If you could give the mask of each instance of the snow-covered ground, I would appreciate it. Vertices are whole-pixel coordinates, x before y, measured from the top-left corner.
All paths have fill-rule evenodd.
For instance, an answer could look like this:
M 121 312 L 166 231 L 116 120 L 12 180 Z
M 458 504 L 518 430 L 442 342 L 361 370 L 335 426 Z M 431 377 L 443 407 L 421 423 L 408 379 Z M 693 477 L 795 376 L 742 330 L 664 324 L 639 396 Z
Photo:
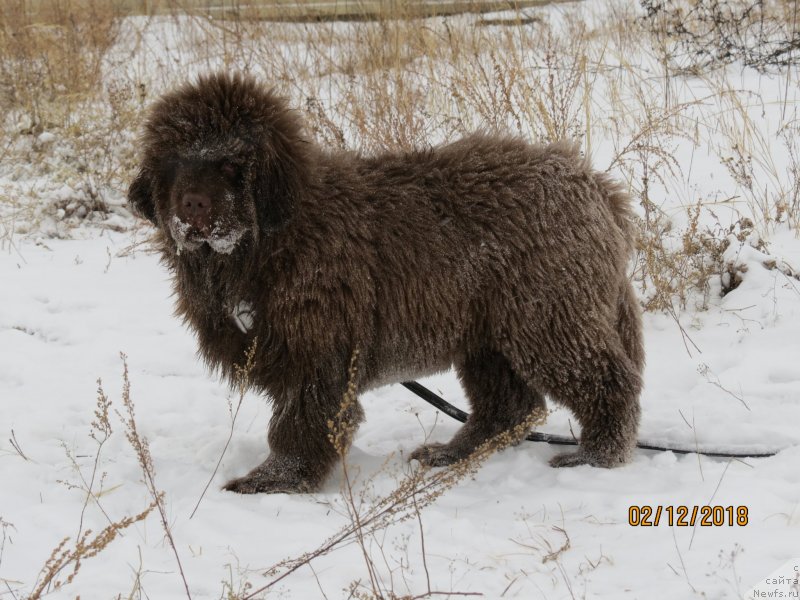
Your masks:
M 800 336 L 800 283 L 754 263 L 741 286 L 708 311 L 681 320 L 684 333 L 670 317 L 646 315 L 647 365 L 641 437 L 648 440 L 720 448 L 781 449 L 773 459 L 725 460 L 640 451 L 631 465 L 610 471 L 586 467 L 556 470 L 546 464 L 557 449 L 527 442 L 491 458 L 473 480 L 464 481 L 423 513 L 425 547 L 433 589 L 478 592 L 497 598 L 510 583 L 506 597 L 545 598 L 593 597 L 688 598 L 693 587 L 711 598 L 733 597 L 798 553 L 800 481 L 798 343 Z M 256 395 L 246 396 L 229 452 L 196 515 L 189 519 L 227 439 L 230 423 L 227 389 L 206 373 L 195 357 L 193 336 L 173 318 L 168 277 L 153 254 L 127 250 L 132 238 L 124 234 L 105 234 L 83 241 L 21 242 L 0 256 L 0 321 L 3 483 L 0 496 L 6 539 L 0 574 L 13 588 L 28 589 L 54 546 L 77 531 L 84 497 L 70 454 L 88 479 L 98 445 L 89 436 L 99 376 L 116 409 L 121 410 L 121 352 L 127 354 L 139 431 L 149 439 L 159 487 L 165 492 L 173 532 L 194 597 L 218 597 L 231 564 L 236 578 L 245 570 L 256 584 L 259 571 L 288 556 L 313 549 L 346 522 L 339 499 L 340 473 L 315 496 L 238 496 L 218 490 L 221 484 L 264 459 L 268 405 Z M 349 458 L 365 475 L 375 473 L 374 494 L 389 492 L 404 467 L 403 457 L 426 437 L 446 440 L 458 427 L 397 385 L 364 396 L 367 417 Z M 156 517 L 149 517 L 84 565 L 65 595 L 105 599 L 132 589 L 135 573 L 140 571 L 142 589 L 152 598 L 182 597 L 182 587 Z M 112 518 L 139 512 L 149 501 L 136 458 L 113 415 L 115 430 L 101 453 L 102 507 Z M 729 505 L 748 507 L 748 525 L 732 527 L 633 527 L 628 524 L 629 506 Z M 390 566 L 402 565 L 411 592 L 422 592 L 425 579 L 415 522 L 393 527 L 384 547 Z M 333 596 L 364 573 L 358 550 L 352 544 L 313 565 L 324 589 Z M 284 582 L 295 598 L 317 597 L 320 592 L 313 574 L 307 568 Z M 463 395 L 452 374 L 426 381 L 462 407 Z M 568 434 L 568 413 L 559 409 L 543 430 Z M 95 531 L 107 524 L 100 508 L 90 503 L 85 519 Z M 552 561 L 542 562 L 543 556 L 563 546 L 568 535 L 570 547 Z M 786 243 L 798 247 L 787 231 Z
M 693 588 L 712 598 L 733 598 L 798 553 L 800 481 L 798 343 L 800 339 L 800 283 L 754 263 L 741 286 L 709 311 L 682 318 L 684 333 L 669 316 L 646 316 L 647 361 L 641 438 L 718 448 L 785 449 L 771 459 L 726 460 L 640 451 L 629 466 L 609 471 L 586 467 L 556 470 L 546 464 L 557 449 L 528 442 L 492 457 L 473 480 L 464 481 L 423 513 L 425 547 L 433 590 L 482 592 L 487 597 L 517 597 L 689 598 Z M 122 368 L 119 351 L 127 353 L 139 429 L 150 440 L 159 486 L 165 493 L 173 532 L 194 597 L 218 597 L 230 563 L 236 580 L 242 570 L 257 585 L 260 570 L 286 557 L 313 549 L 347 522 L 339 499 L 340 473 L 315 496 L 238 496 L 218 490 L 227 479 L 242 474 L 266 456 L 265 425 L 270 411 L 262 398 L 248 394 L 237 421 L 233 442 L 208 493 L 193 519 L 188 518 L 215 466 L 230 428 L 227 387 L 207 375 L 195 357 L 193 336 L 171 316 L 169 277 L 152 254 L 126 251 L 131 237 L 114 233 L 89 240 L 25 243 L 0 257 L 0 349 L 0 393 L 3 419 L 1 515 L 9 524 L 0 574 L 14 588 L 29 589 L 53 546 L 77 531 L 84 494 L 68 486 L 81 480 L 66 454 L 72 454 L 88 479 L 97 445 L 89 436 L 99 376 L 118 411 Z M 365 475 L 375 473 L 374 494 L 389 492 L 406 465 L 402 457 L 428 436 L 445 441 L 458 427 L 397 385 L 364 396 L 367 417 L 349 458 Z M 154 515 L 85 564 L 63 597 L 108 598 L 131 590 L 136 572 L 150 598 L 183 597 L 182 585 Z M 105 474 L 101 506 L 112 518 L 139 512 L 149 501 L 134 453 L 117 426 L 103 450 L 100 468 Z M 629 506 L 729 505 L 748 507 L 748 525 L 729 527 L 633 527 L 628 524 Z M 393 568 L 401 564 L 411 592 L 422 592 L 425 578 L 416 523 L 410 522 L 391 528 L 383 550 Z M 358 549 L 352 544 L 312 565 L 330 597 L 365 574 Z M 319 597 L 318 583 L 306 568 L 283 582 L 294 598 Z M 463 407 L 463 395 L 452 374 L 427 381 Z M 568 434 L 568 413 L 559 409 L 543 430 Z M 96 531 L 107 523 L 98 507 L 90 503 L 85 520 Z M 569 537 L 569 547 L 554 560 L 542 563 L 543 556 L 562 547 Z M 11 447 L 12 433 L 25 458 Z M 404 592 L 404 578 L 395 583 Z
M 798 591 L 785 583 L 800 566 L 800 279 L 800 240 L 786 222 L 763 223 L 744 206 L 719 205 L 700 222 L 727 226 L 744 214 L 763 226 L 745 242 L 733 241 L 723 258 L 745 268 L 740 286 L 722 298 L 714 278 L 704 311 L 691 302 L 682 312 L 645 314 L 647 362 L 640 438 L 647 441 L 718 450 L 780 450 L 771 458 L 738 460 L 638 451 L 632 463 L 614 471 L 591 468 L 551 469 L 546 462 L 560 449 L 526 442 L 491 457 L 475 476 L 458 483 L 416 518 L 392 525 L 367 543 L 368 553 L 378 562 L 385 587 L 412 598 L 428 591 L 479 594 L 486 598 L 746 598 L 752 586 L 797 598 Z M 88 528 L 98 532 L 111 521 L 141 512 L 151 501 L 122 422 L 122 351 L 127 357 L 138 431 L 149 440 L 159 490 L 192 598 L 226 598 L 249 582 L 255 590 L 276 577 L 264 572 L 278 561 L 312 551 L 349 522 L 341 492 L 343 477 L 339 470 L 317 494 L 240 496 L 221 491 L 219 486 L 265 459 L 269 402 L 253 393 L 245 396 L 227 453 L 196 513 L 191 515 L 215 469 L 231 429 L 231 408 L 239 398 L 197 362 L 193 335 L 173 317 L 169 275 L 143 241 L 148 232 L 119 210 L 110 223 L 116 232 L 89 223 L 72 231 L 70 240 L 53 239 L 30 230 L 1 238 L 0 266 L 0 598 L 23 598 L 34 589 L 42 568 L 60 541 Z M 396 384 L 363 396 L 367 416 L 347 460 L 366 505 L 390 493 L 411 468 L 404 458 L 426 438 L 446 441 L 459 426 Z M 51 598 L 185 598 L 187 594 L 157 514 L 151 514 L 83 563 L 73 582 L 49 593 Z M 674 154 L 681 163 L 682 192 L 655 182 L 649 196 L 681 225 L 690 198 L 723 198 L 743 193 L 719 159 L 716 133 L 705 141 L 675 141 Z M 763 128 L 746 135 L 774 145 L 767 169 L 756 159 L 756 174 L 771 169 L 776 175 L 765 186 L 785 177 L 787 160 L 775 132 L 800 103 L 795 72 L 768 77 L 744 69 L 734 76 L 737 87 L 761 98 L 745 108 Z M 369 586 L 361 547 L 351 542 L 311 562 L 272 587 L 267 597 L 348 598 L 353 581 Z M 745 524 L 711 526 L 668 524 L 667 508 L 706 506 L 747 507 Z M 98 377 L 111 400 L 113 432 L 99 451 L 90 425 L 95 418 Z M 448 373 L 423 381 L 453 403 L 467 408 L 455 375 Z M 663 507 L 659 526 L 629 525 L 630 507 Z M 673 85 L 684 99 L 706 97 L 709 81 L 688 79 Z M 557 408 L 541 431 L 569 434 L 572 415 Z M 615 144 L 597 132 L 591 156 L 603 168 Z M 84 489 L 96 462 L 95 500 L 86 503 Z M 784 583 L 765 581 L 779 568 Z M 689 115 L 716 100 L 686 108 Z M 66 581 L 72 566 L 57 577 Z

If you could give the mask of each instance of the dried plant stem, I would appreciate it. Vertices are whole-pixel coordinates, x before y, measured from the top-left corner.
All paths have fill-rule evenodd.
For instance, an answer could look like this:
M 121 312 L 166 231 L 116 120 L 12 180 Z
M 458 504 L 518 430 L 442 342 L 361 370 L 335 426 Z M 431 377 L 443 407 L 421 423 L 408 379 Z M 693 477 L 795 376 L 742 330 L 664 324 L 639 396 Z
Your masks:
M 191 595 L 185 574 L 167 517 L 164 502 L 165 493 L 159 490 L 155 481 L 155 471 L 147 439 L 139 435 L 136 423 L 134 406 L 131 396 L 131 390 L 127 360 L 127 356 L 123 353 L 119 353 L 123 364 L 123 379 L 122 402 L 128 416 L 121 416 L 126 426 L 126 437 L 136 453 L 143 476 L 144 483 L 158 512 L 166 539 L 174 555 L 187 598 L 191 599 Z
M 25 454 L 22 450 L 16 437 L 14 430 L 12 428 L 11 433 L 11 438 L 8 440 L 16 452 L 21 457 L 26 461 L 30 460 Z
M 88 483 L 76 461 L 75 465 L 84 487 L 85 497 L 81 511 L 76 539 L 80 539 L 83 529 L 83 524 L 85 515 L 90 499 L 94 500 L 98 507 L 109 523 L 114 523 L 102 506 L 94 490 L 95 483 L 103 447 L 113 433 L 109 419 L 110 401 L 103 389 L 101 379 L 97 379 L 97 399 L 95 413 L 95 419 L 91 424 L 91 431 L 90 436 L 97 444 L 93 462 L 91 475 Z
M 94 537 L 90 539 L 91 530 L 87 530 L 77 539 L 73 548 L 66 548 L 69 538 L 65 538 L 53 549 L 42 570 L 40 581 L 26 600 L 38 600 L 52 588 L 58 589 L 72 582 L 77 575 L 83 562 L 100 554 L 116 537 L 122 530 L 137 522 L 144 520 L 156 506 L 155 500 L 144 510 L 137 515 L 126 517 L 109 525 Z M 63 582 L 57 579 L 58 574 L 70 565 L 73 569 Z
M 431 589 L 430 574 L 427 562 L 427 555 L 425 543 L 424 530 L 421 513 L 419 506 L 416 499 L 416 494 L 412 498 L 415 516 L 417 520 L 419 529 L 420 539 L 420 547 L 423 567 L 425 572 L 427 593 L 432 594 Z
M 255 337 L 252 342 L 246 353 L 244 366 L 236 365 L 234 368 L 236 375 L 236 386 L 238 394 L 238 399 L 236 407 L 231 412 L 231 421 L 229 433 L 214 469 L 199 498 L 189 517 L 193 518 L 213 480 L 216 475 L 232 439 L 234 432 L 235 424 L 243 402 L 245 394 L 249 386 L 250 375 L 255 365 L 255 358 L 257 346 L 257 337 Z

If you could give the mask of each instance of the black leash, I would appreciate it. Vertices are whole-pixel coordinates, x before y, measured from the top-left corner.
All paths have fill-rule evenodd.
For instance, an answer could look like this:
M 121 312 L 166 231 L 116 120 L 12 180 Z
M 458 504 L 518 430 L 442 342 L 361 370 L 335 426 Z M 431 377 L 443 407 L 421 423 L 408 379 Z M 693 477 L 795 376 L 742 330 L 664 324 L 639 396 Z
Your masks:
M 429 389 L 416 381 L 405 381 L 402 385 L 421 398 L 452 418 L 464 423 L 469 415 L 451 404 Z M 743 458 L 758 458 L 774 456 L 778 451 L 760 452 L 729 453 L 704 451 L 697 449 L 690 449 L 678 447 L 660 446 L 638 442 L 637 447 L 642 449 L 658 451 L 668 451 L 680 454 L 699 454 L 712 457 Z M 577 445 L 578 441 L 571 437 L 537 432 L 532 432 L 524 439 L 534 442 L 544 442 L 557 445 Z

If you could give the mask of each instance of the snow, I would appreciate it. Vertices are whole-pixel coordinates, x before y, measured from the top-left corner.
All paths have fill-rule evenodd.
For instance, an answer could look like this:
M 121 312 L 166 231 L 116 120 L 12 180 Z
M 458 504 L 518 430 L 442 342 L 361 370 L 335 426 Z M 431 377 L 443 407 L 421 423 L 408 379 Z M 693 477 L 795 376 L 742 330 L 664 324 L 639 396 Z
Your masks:
M 230 254 L 235 249 L 236 245 L 245 233 L 245 229 L 231 229 L 227 231 L 223 231 L 225 228 L 216 225 L 206 237 L 196 237 L 191 240 L 187 238 L 192 231 L 192 225 L 183 221 L 177 216 L 173 215 L 169 221 L 168 225 L 173 237 L 177 241 L 179 255 L 184 248 L 195 248 L 204 243 L 208 243 L 211 248 L 216 252 L 223 254 Z
M 245 233 L 245 229 L 233 229 L 224 233 L 217 227 L 215 227 L 206 241 L 214 251 L 223 254 L 229 254 L 235 249 L 236 245 Z
M 560 448 L 524 442 L 490 458 L 482 468 L 423 510 L 417 519 L 396 523 L 367 544 L 398 595 L 434 591 L 481 593 L 486 598 L 744 598 L 754 586 L 771 591 L 773 577 L 788 579 L 800 563 L 800 285 L 800 240 L 786 222 L 762 223 L 749 205 L 715 201 L 747 192 L 719 161 L 730 149 L 675 140 L 682 182 L 652 183 L 651 197 L 680 227 L 694 198 L 706 198 L 715 212 L 702 215 L 702 225 L 728 227 L 746 213 L 760 228 L 743 242 L 733 235 L 722 259 L 740 272 L 741 284 L 721 298 L 722 281 L 711 279 L 706 311 L 693 302 L 676 314 L 647 313 L 644 318 L 647 356 L 640 440 L 715 450 L 780 450 L 773 458 L 733 460 L 637 450 L 632 463 L 618 469 L 550 469 L 548 461 Z M 44 207 L 12 236 L 0 235 L 0 598 L 22 598 L 35 587 L 40 570 L 62 538 L 77 536 L 85 500 L 82 479 L 90 477 L 99 444 L 91 436 L 99 378 L 112 403 L 112 433 L 99 453 L 97 497 L 86 505 L 83 526 L 98 532 L 112 520 L 139 513 L 151 502 L 122 422 L 122 352 L 127 358 L 138 429 L 149 441 L 158 489 L 163 490 L 166 514 L 193 598 L 217 598 L 249 581 L 256 589 L 274 578 L 264 572 L 278 561 L 312 551 L 348 523 L 339 468 L 317 494 L 239 496 L 220 490 L 225 481 L 244 474 L 267 457 L 266 427 L 272 411 L 266 398 L 247 392 L 234 422 L 231 443 L 216 471 L 240 398 L 198 361 L 194 336 L 175 316 L 169 273 L 143 240 L 150 230 L 137 227 L 120 200 L 125 191 L 110 192 L 112 214 L 93 214 L 80 189 L 29 175 L 36 165 L 27 165 L 24 186 Z M 367 506 L 391 492 L 413 467 L 405 459 L 423 441 L 447 441 L 459 427 L 399 385 L 389 385 L 362 395 L 366 416 L 347 459 L 357 492 Z M 187 597 L 156 513 L 130 527 L 94 558 L 85 559 L 74 582 L 47 595 L 52 598 Z M 367 583 L 362 551 L 352 543 L 319 558 L 278 583 L 269 596 L 346 598 L 352 581 Z M 759 124 L 778 164 L 756 166 L 756 178 L 776 193 L 787 183 L 781 178 L 789 159 L 775 135 L 784 97 L 797 107 L 797 88 L 785 92 L 785 75 L 770 78 L 743 69 L 735 85 L 782 101 L 746 106 Z M 745 526 L 632 526 L 627 523 L 631 506 L 707 506 L 747 507 Z M 448 372 L 421 381 L 467 411 L 468 407 L 454 373 Z M 555 408 L 542 430 L 568 436 L 575 422 L 569 411 Z M 712 82 L 689 78 L 674 84 L 680 97 L 705 98 Z M 594 133 L 591 157 L 602 168 L 616 151 L 599 131 Z M 243 332 L 250 330 L 258 309 L 243 299 L 230 312 Z M 148 53 L 158 44 L 159 30 L 173 43 L 181 23 L 167 23 L 146 32 Z M 208 241 L 218 252 L 231 252 L 239 238 L 213 234 Z M 43 131 L 34 143 L 59 146 L 58 136 Z M 148 54 L 154 80 L 168 67 Z M 19 192 L 24 185 L 9 174 L 0 185 Z M 205 70 L 186 53 L 191 72 Z
M 526 442 L 491 458 L 477 474 L 448 492 L 422 515 L 428 564 L 435 589 L 479 592 L 497 598 L 512 581 L 506 597 L 570 598 L 568 589 L 587 590 L 587 597 L 690 597 L 691 586 L 714 598 L 733 597 L 797 554 L 799 470 L 797 345 L 800 338 L 800 285 L 777 269 L 766 270 L 758 257 L 749 264 L 741 285 L 708 311 L 681 316 L 681 329 L 668 315 L 646 315 L 647 358 L 641 439 L 718 448 L 784 449 L 768 459 L 727 460 L 639 451 L 630 465 L 613 471 L 583 467 L 555 470 L 546 463 L 559 449 Z M 87 476 L 97 447 L 88 435 L 99 376 L 116 409 L 120 411 L 121 350 L 128 356 L 138 427 L 150 441 L 159 487 L 165 491 L 170 523 L 194 597 L 218 597 L 230 563 L 235 577 L 264 582 L 260 571 L 286 557 L 313 549 L 345 523 L 339 488 L 344 479 L 338 471 L 317 495 L 238 497 L 219 489 L 227 479 L 241 475 L 266 457 L 265 428 L 270 412 L 263 398 L 248 393 L 236 422 L 233 442 L 195 517 L 189 518 L 223 448 L 230 426 L 229 399 L 237 399 L 196 360 L 193 335 L 173 318 L 168 275 L 154 254 L 131 249 L 131 234 L 105 233 L 89 240 L 48 240 L 46 245 L 23 241 L 0 257 L 0 349 L 0 396 L 3 400 L 3 440 L 15 439 L 27 460 L 5 440 L 0 447 L 5 484 L 0 489 L 1 519 L 12 524 L 0 566 L 0 577 L 28 590 L 52 548 L 64 537 L 75 535 L 84 496 L 65 484 L 80 481 L 65 452 L 70 451 Z M 432 441 L 446 441 L 459 427 L 397 385 L 374 390 L 363 398 L 367 419 L 357 436 L 348 462 L 372 481 L 370 494 L 387 494 L 408 466 L 403 459 L 428 435 Z M 108 597 L 129 590 L 141 557 L 143 587 L 154 598 L 180 598 L 182 586 L 154 515 L 85 563 L 74 583 L 51 597 Z M 138 512 L 149 502 L 135 456 L 112 415 L 115 430 L 102 452 L 100 470 L 106 473 L 101 507 L 114 517 Z M 694 505 L 748 506 L 750 522 L 746 527 L 632 527 L 626 524 L 630 505 Z M 405 560 L 410 590 L 420 592 L 425 582 L 416 524 L 409 522 L 390 527 L 385 550 L 389 562 Z M 357 549 L 349 545 L 313 565 L 326 590 L 339 590 L 364 574 Z M 317 582 L 307 568 L 281 584 L 296 597 L 318 597 Z M 466 409 L 456 377 L 450 372 L 423 382 Z M 543 430 L 568 435 L 570 414 L 557 409 Z M 96 531 L 106 523 L 97 506 L 88 505 L 86 523 Z M 247 329 L 250 306 L 243 302 L 236 308 L 242 326 Z M 571 546 L 552 561 L 542 562 L 543 555 L 563 547 L 567 535 Z M 650 589 L 657 578 L 664 595 Z

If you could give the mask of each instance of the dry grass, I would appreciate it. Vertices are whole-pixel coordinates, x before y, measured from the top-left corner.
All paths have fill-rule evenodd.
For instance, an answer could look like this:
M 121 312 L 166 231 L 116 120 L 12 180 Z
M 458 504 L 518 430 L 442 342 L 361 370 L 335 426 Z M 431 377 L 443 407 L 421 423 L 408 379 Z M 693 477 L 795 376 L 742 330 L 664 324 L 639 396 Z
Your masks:
M 96 446 L 90 471 L 85 473 L 73 452 L 64 445 L 68 460 L 78 478 L 78 483 L 60 481 L 69 488 L 80 491 L 84 498 L 76 534 L 71 544 L 69 536 L 65 538 L 50 552 L 31 591 L 20 597 L 9 587 L 10 592 L 14 598 L 22 597 L 26 600 L 38 600 L 67 586 L 76 579 L 83 564 L 88 560 L 98 556 L 129 527 L 145 520 L 153 510 L 159 515 L 165 539 L 175 558 L 179 576 L 182 582 L 187 598 L 192 599 L 166 512 L 165 495 L 158 487 L 155 480 L 156 475 L 148 441 L 139 431 L 135 415 L 135 406 L 132 396 L 126 356 L 122 353 L 122 411 L 114 411 L 124 428 L 126 437 L 138 461 L 142 476 L 142 481 L 150 497 L 150 503 L 140 513 L 116 518 L 109 515 L 99 500 L 108 491 L 103 489 L 106 472 L 99 473 L 103 461 L 103 448 L 114 433 L 111 422 L 112 404 L 99 379 L 94 419 L 91 423 L 89 435 Z M 98 534 L 84 527 L 85 514 L 90 501 L 96 506 L 108 523 Z M 0 562 L 5 543 L 7 523 L 1 520 L 3 538 L 0 542 Z M 140 587 L 141 571 L 135 571 L 134 591 Z
M 111 413 L 111 401 L 103 390 L 102 383 L 98 379 L 98 389 L 93 421 L 91 422 L 89 435 L 96 447 L 88 476 L 80 465 L 74 453 L 64 444 L 68 460 L 78 478 L 78 483 L 60 481 L 69 488 L 79 490 L 84 497 L 76 533 L 73 538 L 64 537 L 47 558 L 30 592 L 21 597 L 27 600 L 38 600 L 43 597 L 62 590 L 76 579 L 84 563 L 102 554 L 114 540 L 123 535 L 122 531 L 145 520 L 152 511 L 158 507 L 161 497 L 156 498 L 138 514 L 115 517 L 110 516 L 99 500 L 108 491 L 103 489 L 105 474 L 99 472 L 104 461 L 103 449 L 113 433 L 110 417 Z M 98 534 L 84 527 L 84 520 L 90 501 L 96 506 L 108 523 Z M 8 524 L 0 519 L 3 537 L 0 541 L 0 563 L 2 558 Z M 126 367 L 124 375 L 125 392 L 123 402 L 127 406 L 131 405 Z M 5 581 L 7 590 L 15 598 L 19 598 L 9 585 Z
M 121 531 L 136 523 L 144 520 L 155 507 L 154 502 L 138 514 L 124 517 L 110 524 L 97 534 L 93 535 L 91 530 L 87 530 L 75 540 L 71 547 L 68 543 L 70 538 L 64 538 L 52 551 L 43 567 L 37 584 L 26 600 L 37 600 L 72 583 L 84 562 L 99 555 L 117 538 Z
M 155 478 L 156 474 L 148 439 L 139 433 L 135 416 L 135 406 L 132 396 L 126 355 L 121 354 L 123 365 L 123 379 L 122 402 L 125 412 L 118 414 L 126 429 L 126 436 L 137 457 L 142 474 L 142 480 L 152 500 L 148 513 L 155 507 L 159 516 L 164 534 L 169 547 L 174 555 L 179 575 L 188 599 L 192 598 L 180 557 L 173 535 L 167 513 L 165 501 L 165 493 L 157 486 Z
M 247 70 L 274 84 L 305 112 L 310 133 L 324 144 L 370 152 L 418 147 L 453 139 L 479 128 L 500 129 L 545 141 L 567 138 L 578 141 L 600 169 L 607 168 L 626 179 L 641 208 L 641 251 L 636 273 L 644 288 L 658 292 L 646 302 L 651 309 L 686 306 L 686 296 L 709 288 L 702 281 L 724 273 L 695 268 L 699 261 L 685 252 L 685 237 L 712 236 L 747 218 L 762 236 L 784 223 L 796 229 L 800 221 L 800 148 L 795 105 L 784 97 L 778 142 L 759 124 L 758 105 L 779 100 L 740 90 L 727 70 L 700 74 L 706 95 L 687 99 L 680 91 L 683 77 L 669 61 L 670 42 L 645 27 L 629 3 L 612 3 L 586 18 L 577 8 L 564 8 L 554 17 L 528 10 L 498 18 L 463 15 L 446 18 L 414 19 L 415 2 L 385 3 L 378 15 L 363 3 L 364 19 L 349 22 L 275 23 L 256 18 L 264 4 L 223 3 L 233 9 L 223 16 L 197 9 L 197 3 L 176 0 L 103 2 L 96 0 L 17 0 L 0 6 L 0 108 L 4 117 L 0 133 L 0 240 L 10 241 L 13 234 L 68 236 L 71 228 L 87 221 L 116 228 L 129 225 L 123 195 L 134 164 L 135 137 L 144 107 L 163 91 L 195 73 L 220 68 Z M 691 193 L 692 166 L 680 152 L 687 147 L 710 149 L 731 179 L 732 189 L 721 198 L 703 198 Z M 785 85 L 796 90 L 798 78 L 789 71 Z M 132 11 L 149 16 L 121 19 Z M 710 244 L 716 253 L 725 236 Z M 677 197 L 683 214 L 674 214 Z M 672 210 L 661 210 L 668 197 Z
M 120 15 L 172 15 L 178 12 L 230 20 L 255 19 L 284 22 L 359 21 L 370 21 L 401 16 L 405 18 L 440 16 L 468 13 L 477 13 L 534 7 L 570 0 L 330 0 L 111 0 L 113 10 Z M 23 0 L 29 12 L 38 15 L 46 15 L 50 10 L 50 0 Z M 72 0 L 72 5 L 90 4 L 93 0 Z
M 0 106 L 19 109 L 27 119 L 23 132 L 37 134 L 50 127 L 68 125 L 70 116 L 82 109 L 84 102 L 101 86 L 101 66 L 105 54 L 115 42 L 118 26 L 115 10 L 106 2 L 99 0 L 55 0 L 42 5 L 33 11 L 29 2 L 11 0 L 0 5 L 0 50 L 3 58 L 0 64 Z

